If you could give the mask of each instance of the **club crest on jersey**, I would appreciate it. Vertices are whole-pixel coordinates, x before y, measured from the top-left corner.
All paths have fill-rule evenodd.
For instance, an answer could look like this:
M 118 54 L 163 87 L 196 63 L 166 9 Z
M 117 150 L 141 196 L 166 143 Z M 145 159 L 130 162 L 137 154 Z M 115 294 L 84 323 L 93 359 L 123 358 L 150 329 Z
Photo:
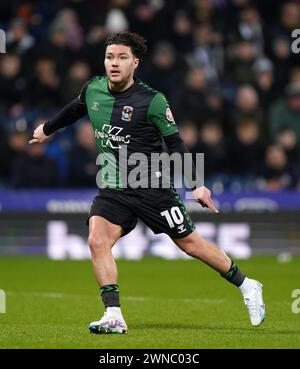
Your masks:
M 174 122 L 174 118 L 171 110 L 169 107 L 166 109 L 166 117 L 168 121 L 173 122 Z
M 99 110 L 99 103 L 94 101 L 92 104 L 92 105 L 91 109 L 97 111 Z
M 133 111 L 133 107 L 129 106 L 124 106 L 123 109 L 121 119 L 124 121 L 130 122 L 132 119 Z

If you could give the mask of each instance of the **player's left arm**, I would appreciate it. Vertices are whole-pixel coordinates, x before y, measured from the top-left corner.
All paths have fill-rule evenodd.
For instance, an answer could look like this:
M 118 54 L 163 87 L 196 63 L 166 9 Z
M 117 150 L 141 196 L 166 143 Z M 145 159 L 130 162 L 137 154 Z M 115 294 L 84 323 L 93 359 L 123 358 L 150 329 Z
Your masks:
M 219 211 L 216 207 L 211 197 L 211 191 L 204 186 L 193 186 L 192 189 L 192 193 L 194 200 L 204 207 L 207 207 L 213 211 L 213 212 L 218 213 Z M 180 136 L 178 132 L 167 136 L 163 137 L 168 149 L 170 154 L 177 152 L 182 155 L 182 162 L 184 162 L 184 154 L 189 153 L 189 151 Z M 196 167 L 192 161 L 191 172 L 187 177 L 188 181 L 192 179 L 192 178 L 196 178 Z
M 157 93 L 151 103 L 149 109 L 149 117 L 157 127 L 166 144 L 167 147 L 170 154 L 175 153 L 180 153 L 183 160 L 184 154 L 189 153 L 189 151 L 180 136 L 179 131 L 167 100 L 162 93 Z M 211 198 L 211 191 L 204 186 L 189 186 L 192 190 L 193 198 L 204 207 L 207 207 L 217 214 L 219 211 Z M 196 167 L 192 161 L 192 171 L 186 179 L 191 183 L 192 178 L 196 178 Z

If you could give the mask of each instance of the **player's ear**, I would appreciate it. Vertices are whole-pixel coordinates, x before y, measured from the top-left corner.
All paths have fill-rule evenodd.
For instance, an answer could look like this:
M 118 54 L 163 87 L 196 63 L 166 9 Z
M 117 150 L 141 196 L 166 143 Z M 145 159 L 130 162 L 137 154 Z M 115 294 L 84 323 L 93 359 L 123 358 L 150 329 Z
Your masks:
M 135 69 L 139 66 L 140 60 L 137 58 L 135 58 L 134 63 Z

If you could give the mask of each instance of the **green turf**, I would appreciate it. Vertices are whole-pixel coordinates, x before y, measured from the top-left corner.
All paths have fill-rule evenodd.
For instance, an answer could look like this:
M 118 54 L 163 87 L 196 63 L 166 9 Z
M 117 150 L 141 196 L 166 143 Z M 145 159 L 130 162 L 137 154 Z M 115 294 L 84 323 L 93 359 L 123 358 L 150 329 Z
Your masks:
M 122 309 L 129 328 L 129 335 L 91 335 L 87 328 L 89 322 L 98 319 L 102 313 L 102 304 L 97 295 L 98 290 L 92 271 L 90 261 L 50 261 L 46 259 L 0 259 L 0 288 L 7 292 L 7 314 L 0 314 L 0 348 L 175 348 L 300 348 L 300 314 L 292 313 L 291 306 L 293 301 L 291 294 L 294 289 L 300 289 L 300 258 L 295 258 L 288 263 L 281 264 L 277 262 L 275 257 L 261 257 L 237 263 L 245 273 L 262 281 L 264 285 L 264 296 L 267 309 L 267 318 L 263 325 L 257 328 L 252 328 L 245 307 L 242 302 L 239 290 L 225 281 L 216 273 L 205 265 L 193 260 L 166 261 L 158 258 L 151 258 L 140 261 L 118 261 Z

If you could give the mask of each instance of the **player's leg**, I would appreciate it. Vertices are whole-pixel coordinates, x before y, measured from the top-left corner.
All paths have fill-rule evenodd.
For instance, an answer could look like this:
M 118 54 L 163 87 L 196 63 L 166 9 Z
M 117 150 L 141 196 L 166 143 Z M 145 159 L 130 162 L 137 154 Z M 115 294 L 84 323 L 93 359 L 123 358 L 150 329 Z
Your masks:
M 264 307 L 262 299 L 262 285 L 258 282 L 245 277 L 245 276 L 226 254 L 215 245 L 203 239 L 196 230 L 196 228 L 188 213 L 186 208 L 179 195 L 173 187 L 169 189 L 159 189 L 144 191 L 141 197 L 137 201 L 135 210 L 142 221 L 152 229 L 154 233 L 165 233 L 186 253 L 204 262 L 220 273 L 225 278 L 234 285 L 239 286 L 248 309 L 252 325 L 257 326 L 264 320 Z
M 179 248 L 189 255 L 200 260 L 204 262 L 217 271 L 221 273 L 225 273 L 229 271 L 232 263 L 231 259 L 227 256 L 225 252 L 212 243 L 202 238 L 199 233 L 195 230 L 190 234 L 182 238 L 177 239 L 173 238 L 173 240 Z
M 127 327 L 121 311 L 119 299 L 119 292 L 117 267 L 112 254 L 112 248 L 118 239 L 122 236 L 123 230 L 121 226 L 113 223 L 100 216 L 92 216 L 89 220 L 89 234 L 88 243 L 90 248 L 94 272 L 100 288 L 101 297 L 106 310 L 103 317 L 98 321 L 90 323 L 89 330 L 93 333 L 99 334 L 112 333 L 127 333 Z
M 106 219 L 100 216 L 92 216 L 89 220 L 89 232 L 88 243 L 90 248 L 94 272 L 98 283 L 100 287 L 112 284 L 117 284 L 117 267 L 112 254 L 112 247 L 121 236 L 123 231 L 121 226 L 110 222 Z
M 99 195 L 95 197 L 90 210 L 88 218 L 89 232 L 89 237 L 88 241 L 91 252 L 93 266 L 100 289 L 101 297 L 106 310 L 103 317 L 99 321 L 93 322 L 89 325 L 90 331 L 94 333 L 127 333 L 127 326 L 125 322 L 121 311 L 119 299 L 119 288 L 117 280 L 117 268 L 112 253 L 112 248 L 117 240 L 128 233 L 135 228 L 137 219 L 135 214 L 124 201 L 125 195 L 116 191 L 106 189 L 102 189 Z
M 265 309 L 262 296 L 262 285 L 257 281 L 246 277 L 225 253 L 225 252 L 212 243 L 209 242 L 202 238 L 198 232 L 195 229 L 192 233 L 182 238 L 172 238 L 175 243 L 187 254 L 204 262 L 218 272 L 227 280 L 231 283 L 240 288 L 242 294 L 249 313 L 250 319 L 253 326 L 258 326 L 264 321 L 265 315 Z

